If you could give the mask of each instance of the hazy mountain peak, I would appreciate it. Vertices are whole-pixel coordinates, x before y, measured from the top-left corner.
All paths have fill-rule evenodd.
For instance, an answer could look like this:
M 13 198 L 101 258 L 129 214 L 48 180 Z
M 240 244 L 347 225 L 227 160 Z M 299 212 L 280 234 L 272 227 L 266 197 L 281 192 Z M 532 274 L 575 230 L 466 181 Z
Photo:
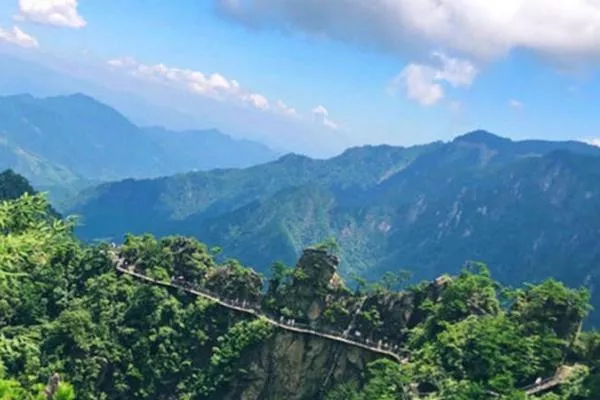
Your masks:
M 512 142 L 510 139 L 499 136 L 485 130 L 476 130 L 459 136 L 454 139 L 454 142 L 465 142 L 477 144 L 483 144 L 492 146 L 500 144 L 504 144 Z
M 2 96 L 3 99 L 12 100 L 31 100 L 35 98 L 30 94 L 26 93 L 21 93 L 19 94 L 15 94 L 6 96 Z
M 236 140 L 216 130 L 176 132 L 163 128 L 140 128 L 111 106 L 81 92 L 47 97 L 40 97 L 24 94 L 0 97 L 0 129 L 5 143 L 0 148 L 0 168 L 13 168 L 37 184 L 49 185 L 59 183 L 69 184 L 74 176 L 86 181 L 97 181 L 121 179 L 129 177 L 139 178 L 154 177 L 196 170 L 243 167 L 270 161 L 276 159 L 276 153 L 260 143 Z
M 61 96 L 55 96 L 58 97 L 69 98 L 77 100 L 82 100 L 91 101 L 97 103 L 101 103 L 101 102 L 90 96 L 80 92 L 77 92 L 72 94 Z
M 276 162 L 281 163 L 287 163 L 285 164 L 292 163 L 303 162 L 309 160 L 313 160 L 309 157 L 301 154 L 295 153 L 289 153 L 282 156 L 278 159 L 277 158 Z

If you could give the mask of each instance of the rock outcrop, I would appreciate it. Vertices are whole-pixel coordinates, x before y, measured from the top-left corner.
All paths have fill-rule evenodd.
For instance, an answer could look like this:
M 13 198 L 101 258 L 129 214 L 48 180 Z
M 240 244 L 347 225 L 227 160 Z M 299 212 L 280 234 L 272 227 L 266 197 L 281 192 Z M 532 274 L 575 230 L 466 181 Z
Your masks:
M 445 288 L 452 280 L 448 277 L 441 277 L 431 283 L 400 293 L 386 292 L 376 293 L 366 296 L 351 293 L 344 285 L 337 272 L 338 258 L 322 250 L 306 249 L 293 272 L 290 284 L 277 303 L 293 311 L 296 318 L 320 331 L 336 332 L 356 340 L 369 340 L 373 345 L 381 341 L 391 348 L 400 348 L 404 340 L 406 331 L 427 317 L 421 306 L 425 300 L 438 301 Z M 246 350 L 240 361 L 239 370 L 244 372 L 236 377 L 235 383 L 219 395 L 218 399 L 267 400 L 322 399 L 327 390 L 340 383 L 352 380 L 360 382 L 367 364 L 381 356 L 373 352 L 354 346 L 309 335 L 276 330 L 275 334 L 267 341 Z
M 326 250 L 322 250 L 309 248 L 304 251 L 295 268 L 291 285 L 286 292 L 285 298 L 279 301 L 292 311 L 296 317 L 307 322 L 312 325 L 320 318 L 327 304 L 327 300 L 328 296 L 335 295 L 345 290 L 341 277 L 337 274 L 337 267 L 339 264 L 339 259 L 334 255 L 329 254 Z
M 233 386 L 219 398 L 231 400 L 281 400 L 322 399 L 325 393 L 334 386 L 352 380 L 359 380 L 367 364 L 377 358 L 376 354 L 362 349 L 310 336 L 279 331 L 270 340 L 246 353 L 242 360 L 243 368 L 247 373 L 237 377 Z

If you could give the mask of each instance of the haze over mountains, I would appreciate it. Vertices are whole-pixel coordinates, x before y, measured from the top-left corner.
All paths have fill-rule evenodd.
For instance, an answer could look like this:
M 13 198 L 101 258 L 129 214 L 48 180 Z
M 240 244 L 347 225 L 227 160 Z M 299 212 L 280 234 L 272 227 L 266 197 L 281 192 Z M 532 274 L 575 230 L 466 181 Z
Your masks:
M 501 282 L 515 284 L 554 276 L 572 285 L 586 284 L 594 294 L 600 275 L 595 265 L 600 258 L 600 233 L 594 222 L 600 219 L 597 184 L 600 173 L 600 148 L 579 142 L 513 141 L 482 131 L 471 132 L 447 143 L 439 142 L 405 148 L 383 145 L 352 148 L 336 157 L 322 161 L 292 153 L 275 160 L 277 153 L 260 143 L 234 139 L 215 130 L 175 132 L 161 127 L 139 128 L 114 109 L 83 94 L 37 98 L 28 94 L 0 97 L 0 168 L 10 168 L 27 177 L 37 189 L 50 191 L 51 197 L 63 212 L 81 215 L 81 224 L 76 233 L 84 240 L 104 239 L 121 240 L 126 233 L 185 234 L 224 248 L 226 256 L 235 257 L 265 273 L 275 259 L 293 264 L 304 247 L 334 235 L 341 245 L 342 273 L 356 272 L 373 280 L 390 270 L 410 269 L 417 279 L 430 279 L 446 271 L 457 271 L 467 259 L 487 262 Z
M 587 284 L 598 304 L 596 289 L 600 279 L 597 263 L 600 259 L 599 197 L 600 149 L 580 142 L 512 141 L 478 130 L 453 141 L 406 148 L 387 146 L 368 146 L 350 149 L 339 156 L 328 160 L 314 160 L 300 155 L 288 155 L 269 163 L 245 169 L 198 172 L 151 180 L 130 180 L 105 184 L 83 192 L 70 211 L 81 215 L 83 224 L 77 231 L 82 238 L 121 238 L 126 232 L 192 235 L 209 244 L 222 246 L 227 256 L 236 257 L 264 272 L 278 259 L 291 264 L 305 246 L 335 235 L 341 245 L 342 273 L 356 272 L 373 279 L 390 270 L 410 269 L 417 279 L 431 279 L 446 271 L 457 272 L 466 260 L 485 261 L 501 282 L 512 284 L 539 280 L 552 276 L 574 285 Z
M 264 145 L 245 140 L 236 140 L 215 130 L 176 132 L 161 128 L 142 128 L 135 125 L 114 109 L 83 94 L 38 98 L 24 94 L 0 97 L 0 168 L 11 168 L 27 177 L 37 188 L 49 190 L 54 195 L 104 181 L 131 178 L 153 177 L 197 170 L 248 166 L 274 159 L 277 154 Z

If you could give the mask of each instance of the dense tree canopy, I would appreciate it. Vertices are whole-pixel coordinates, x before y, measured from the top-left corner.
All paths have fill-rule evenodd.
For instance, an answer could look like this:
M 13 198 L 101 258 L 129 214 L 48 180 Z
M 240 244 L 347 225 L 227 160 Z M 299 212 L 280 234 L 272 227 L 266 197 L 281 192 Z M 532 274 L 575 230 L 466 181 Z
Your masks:
M 55 218 L 43 196 L 25 194 L 17 199 L 0 203 L 0 400 L 44 399 L 49 379 L 57 374 L 62 378 L 54 389 L 54 400 L 163 399 L 220 399 L 230 385 L 242 385 L 249 373 L 243 354 L 275 336 L 275 328 L 263 319 L 236 314 L 206 300 L 178 291 L 136 282 L 129 275 L 118 276 L 109 255 L 110 245 L 85 246 L 74 239 L 72 221 Z M 597 399 L 600 394 L 600 338 L 597 332 L 580 332 L 580 322 L 588 311 L 588 293 L 569 289 L 555 280 L 508 291 L 493 281 L 484 265 L 473 265 L 448 283 L 439 301 L 424 301 L 420 311 L 423 317 L 406 335 L 410 361 L 404 365 L 382 358 L 370 364 L 361 377 L 328 391 L 327 399 L 412 399 L 418 393 L 431 399 L 487 399 L 492 391 L 503 399 L 524 399 L 526 395 L 518 389 L 567 365 L 569 372 L 565 385 L 541 398 L 571 400 Z M 167 281 L 178 277 L 224 296 L 264 303 L 266 310 L 278 309 L 277 298 L 299 292 L 288 288 L 299 281 L 302 271 L 275 264 L 270 289 L 264 294 L 262 277 L 234 260 L 218 262 L 213 251 L 194 239 L 178 237 L 127 236 L 121 250 L 122 257 L 156 279 Z M 339 318 L 349 318 L 342 305 L 363 297 L 337 286 L 337 291 L 324 293 L 324 298 L 339 295 L 338 309 L 324 314 L 331 325 Z M 390 288 L 402 280 L 391 276 L 370 295 L 372 300 L 396 296 Z M 385 316 L 374 305 L 360 315 L 373 317 L 375 331 L 386 324 Z M 406 289 L 417 299 L 426 289 L 422 285 Z
M 598 355 L 598 333 L 590 332 L 580 333 L 580 324 L 589 309 L 587 292 L 572 290 L 553 280 L 514 291 L 504 289 L 491 279 L 487 268 L 479 263 L 467 269 L 450 284 L 439 302 L 425 304 L 430 316 L 412 330 L 410 336 L 411 362 L 402 366 L 385 360 L 371 365 L 359 390 L 356 382 L 337 388 L 330 393 L 330 400 L 341 398 L 356 400 L 377 399 L 409 399 L 420 393 L 431 399 L 470 400 L 497 397 L 508 400 L 526 399 L 526 394 L 519 389 L 535 382 L 539 378 L 553 377 L 561 369 L 570 375 L 555 393 L 545 394 L 540 398 L 553 400 L 596 399 L 600 395 Z
M 125 398 L 134 399 L 209 398 L 237 374 L 232 364 L 245 347 L 264 339 L 272 330 L 259 321 L 248 321 L 239 316 L 232 324 L 230 315 L 209 302 L 171 293 L 164 289 L 137 284 L 127 277 L 118 278 L 106 253 L 108 246 L 82 247 L 71 235 L 71 222 L 50 218 L 44 197 L 24 195 L 17 201 L 0 203 L 0 367 L 0 398 L 4 400 L 37 398 L 36 385 L 57 371 L 73 384 L 78 400 L 89 400 Z M 124 249 L 125 254 L 143 264 L 156 276 L 182 274 L 190 279 L 204 279 L 216 265 L 205 246 L 196 241 L 182 238 L 168 238 L 161 241 L 146 237 L 128 237 Z M 70 399 L 71 386 L 63 384 L 54 400 Z

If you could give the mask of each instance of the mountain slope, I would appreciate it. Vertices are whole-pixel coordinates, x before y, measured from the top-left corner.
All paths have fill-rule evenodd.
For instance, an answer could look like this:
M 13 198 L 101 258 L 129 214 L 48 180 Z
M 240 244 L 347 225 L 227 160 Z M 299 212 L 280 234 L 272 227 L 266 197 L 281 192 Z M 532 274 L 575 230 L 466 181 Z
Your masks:
M 263 163 L 273 160 L 275 156 L 274 151 L 259 143 L 247 140 L 236 140 L 216 130 L 171 131 L 161 127 L 142 128 L 143 133 L 160 147 L 164 153 L 170 155 L 173 171 L 170 173 L 187 172 L 193 170 L 208 170 L 218 168 L 241 168 Z
M 53 97 L 38 99 L 25 95 L 0 98 L 0 129 L 6 138 L 32 153 L 39 154 L 59 165 L 63 166 L 88 179 L 98 180 L 113 179 L 125 176 L 149 176 L 159 173 L 161 166 L 161 156 L 159 147 L 144 139 L 143 135 L 138 128 L 113 109 L 81 94 Z
M 255 271 L 233 260 L 217 260 L 215 252 L 197 240 L 180 236 L 157 239 L 151 236 L 129 236 L 118 249 L 106 243 L 87 247 L 72 235 L 69 221 L 57 219 L 48 213 L 48 205 L 41 196 L 24 196 L 0 206 L 0 288 L 0 394 L 4 400 L 60 399 L 215 400 L 303 400 L 464 399 L 525 399 L 598 400 L 600 333 L 580 331 L 581 322 L 589 310 L 587 291 L 570 289 L 554 279 L 508 292 L 482 266 L 474 264 L 455 276 L 443 275 L 433 281 L 395 291 L 384 285 L 350 291 L 336 271 L 340 259 L 321 248 L 306 248 L 294 269 L 279 265 L 268 283 Z M 23 181 L 9 176 L 6 182 L 15 181 L 14 194 Z M 542 385 L 534 384 L 538 377 L 545 378 Z
M 27 179 L 11 170 L 6 170 L 0 173 L 0 201 L 5 201 L 14 200 L 26 193 L 32 195 L 36 193 L 33 188 L 27 180 Z
M 237 141 L 216 131 L 173 132 L 160 128 L 146 129 L 139 128 L 114 109 L 83 94 L 38 98 L 27 95 L 19 95 L 0 97 L 0 151 L 2 155 L 0 168 L 12 168 L 28 177 L 37 187 L 50 189 L 58 187 L 78 189 L 91 183 L 133 177 L 138 178 L 162 176 L 197 169 L 202 170 L 223 167 L 243 167 L 271 160 L 275 157 L 275 153 L 263 145 L 247 141 Z
M 336 236 L 341 246 L 342 273 L 357 272 L 374 280 L 388 270 L 410 269 L 417 279 L 431 279 L 451 265 L 457 268 L 469 259 L 489 263 L 500 281 L 512 285 L 554 276 L 574 285 L 586 283 L 594 295 L 594 304 L 600 304 L 595 288 L 600 282 L 600 273 L 596 264 L 600 259 L 600 193 L 597 184 L 600 180 L 600 149 L 577 142 L 512 141 L 479 131 L 460 137 L 449 143 L 437 143 L 416 148 L 368 147 L 350 150 L 331 160 L 315 160 L 291 154 L 275 162 L 242 170 L 229 170 L 189 174 L 155 180 L 129 181 L 107 184 L 86 193 L 71 211 L 83 215 L 83 224 L 78 231 L 82 238 L 121 237 L 125 232 L 184 233 L 227 249 L 226 255 L 238 258 L 264 272 L 273 259 L 292 263 L 302 248 L 330 236 Z
M 299 155 L 289 154 L 273 162 L 248 168 L 189 173 L 149 180 L 129 180 L 104 184 L 81 193 L 76 202 L 71 206 L 70 211 L 83 216 L 85 225 L 80 228 L 81 237 L 89 239 L 108 236 L 119 236 L 124 232 L 159 231 L 171 222 L 192 218 L 197 222 L 229 213 L 257 201 L 264 201 L 284 189 L 319 182 L 337 192 L 354 192 L 375 186 L 411 163 L 422 154 L 432 151 L 441 144 L 435 143 L 430 145 L 407 148 L 397 148 L 389 146 L 368 147 L 350 150 L 330 160 L 315 160 Z

